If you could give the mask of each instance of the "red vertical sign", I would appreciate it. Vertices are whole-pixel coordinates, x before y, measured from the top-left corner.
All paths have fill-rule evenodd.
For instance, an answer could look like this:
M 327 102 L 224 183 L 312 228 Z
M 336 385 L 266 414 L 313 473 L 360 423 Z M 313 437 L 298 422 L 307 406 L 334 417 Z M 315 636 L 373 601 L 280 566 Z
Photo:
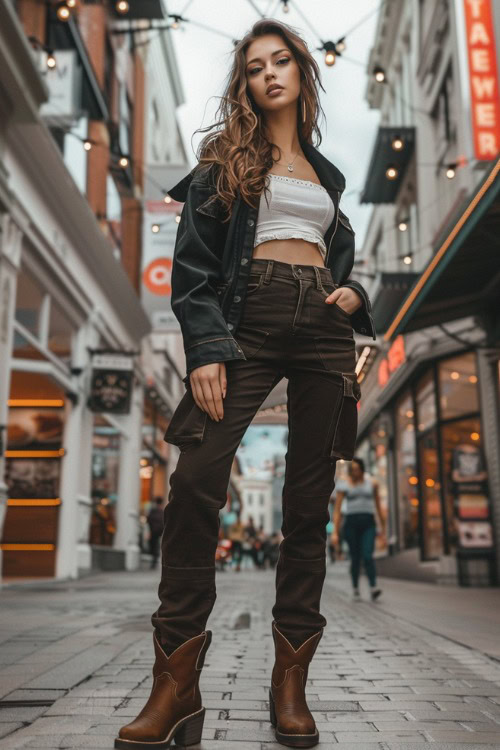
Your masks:
M 472 120 L 475 155 L 478 160 L 493 160 L 500 152 L 500 110 L 499 87 L 495 40 L 492 13 L 491 0 L 464 0 L 472 109 Z

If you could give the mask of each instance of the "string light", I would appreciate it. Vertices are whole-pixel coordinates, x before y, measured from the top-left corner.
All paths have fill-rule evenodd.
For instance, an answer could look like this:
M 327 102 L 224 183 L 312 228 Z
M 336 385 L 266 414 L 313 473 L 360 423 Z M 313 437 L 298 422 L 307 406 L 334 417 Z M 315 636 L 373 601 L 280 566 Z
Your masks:
M 156 234 L 160 232 L 160 225 L 156 223 L 155 223 L 151 225 L 151 229 L 152 233 Z
M 86 139 L 83 143 L 83 147 L 87 152 L 91 150 L 92 148 L 92 143 L 90 140 Z
M 396 179 L 398 175 L 398 171 L 395 166 L 391 165 L 389 165 L 386 170 L 385 174 L 386 174 L 387 179 L 392 180 Z
M 171 25 L 171 29 L 176 29 L 180 28 L 180 25 L 182 18 L 180 15 L 172 14 L 168 14 L 174 19 Z
M 116 7 L 116 11 L 122 15 L 128 13 L 129 9 L 129 4 L 128 0 L 118 0 L 115 7 Z
M 386 78 L 385 72 L 383 68 L 379 66 L 376 66 L 373 71 L 373 74 L 376 81 L 380 83 L 385 82 Z
M 391 143 L 392 147 L 395 151 L 399 151 L 403 149 L 404 145 L 404 141 L 401 136 L 397 135 L 399 136 L 395 136 Z
M 398 225 L 398 229 L 402 232 L 406 231 L 408 227 L 408 219 L 404 219 L 400 221 Z
M 125 169 L 129 164 L 129 160 L 126 156 L 122 156 L 119 160 L 119 165 L 123 168 Z
M 76 0 L 66 0 L 66 3 L 69 8 L 75 8 L 76 6 Z
M 289 0 L 282 0 L 282 11 L 285 13 L 289 13 L 289 9 L 290 11 L 288 4 Z
M 403 261 L 406 265 L 410 265 L 412 262 L 412 256 L 413 255 L 409 254 L 405 256 L 404 255 Z
M 69 9 L 68 5 L 64 4 L 61 4 L 58 8 L 56 13 L 59 20 L 64 22 L 68 21 L 71 15 L 70 9 Z
M 452 163 L 452 164 L 447 165 L 446 172 L 446 176 L 448 179 L 452 179 L 455 177 L 457 164 L 456 163 Z
M 165 196 L 163 200 L 167 204 L 171 203 L 172 199 L 168 194 L 166 195 Z
M 339 54 L 343 53 L 346 49 L 345 37 L 340 38 L 336 43 L 336 47 L 337 51 Z
M 56 68 L 57 64 L 55 56 L 54 56 L 53 52 L 49 52 L 46 60 L 46 64 L 48 68 L 52 70 Z

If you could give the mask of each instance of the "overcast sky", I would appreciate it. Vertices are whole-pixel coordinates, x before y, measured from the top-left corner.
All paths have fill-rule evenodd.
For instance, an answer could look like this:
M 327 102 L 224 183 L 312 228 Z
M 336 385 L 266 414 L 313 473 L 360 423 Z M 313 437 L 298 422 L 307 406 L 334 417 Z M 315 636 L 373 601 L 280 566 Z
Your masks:
M 319 150 L 343 172 L 346 178 L 346 189 L 341 201 L 342 208 L 349 217 L 356 233 L 356 249 L 360 251 L 372 209 L 371 205 L 359 203 L 360 192 L 363 187 L 379 118 L 378 110 L 370 110 L 364 97 L 367 83 L 366 63 L 374 40 L 379 0 L 291 0 L 290 11 L 284 14 L 280 0 L 253 0 L 253 4 L 263 13 L 293 26 L 305 39 L 320 67 L 322 83 L 327 93 L 320 92 L 325 117 L 319 123 L 323 139 Z M 223 84 L 230 66 L 233 47 L 230 39 L 189 23 L 172 33 L 186 101 L 177 111 L 187 153 L 193 167 L 196 162 L 195 151 L 204 134 L 193 135 L 195 129 L 213 123 Z M 215 28 L 239 39 L 259 17 L 250 0 L 178 0 L 167 0 L 166 5 L 169 13 L 184 13 L 186 18 Z M 322 40 L 337 40 L 346 34 L 346 54 L 331 67 L 324 65 L 324 52 L 314 51 L 321 43 L 310 26 L 321 35 Z M 302 18 L 296 8 L 300 8 L 310 25 Z M 369 16 L 357 29 L 352 28 Z

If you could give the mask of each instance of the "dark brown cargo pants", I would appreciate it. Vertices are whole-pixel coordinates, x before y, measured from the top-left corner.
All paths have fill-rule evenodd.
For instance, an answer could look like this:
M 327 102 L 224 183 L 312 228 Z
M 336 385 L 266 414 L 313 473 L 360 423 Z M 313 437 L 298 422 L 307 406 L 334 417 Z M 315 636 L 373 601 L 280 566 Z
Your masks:
M 203 631 L 216 599 L 215 556 L 219 527 L 219 511 L 225 506 L 233 457 L 247 428 L 268 394 L 283 377 L 287 378 L 289 429 L 285 479 L 282 496 L 284 537 L 276 570 L 276 603 L 271 612 L 280 630 L 296 646 L 325 625 L 327 620 L 318 612 L 326 568 L 326 526 L 329 520 L 328 508 L 338 458 L 352 458 L 357 430 L 357 402 L 361 394 L 355 375 L 355 348 L 350 317 L 337 305 L 325 304 L 324 299 L 337 287 L 328 268 L 253 258 L 242 319 L 235 336 L 247 359 L 226 362 L 227 394 L 223 402 L 224 418 L 216 423 L 196 405 L 189 386 L 172 418 L 164 439 L 181 447 L 179 459 L 170 481 L 169 502 L 165 509 L 165 527 L 162 539 L 162 576 L 158 592 L 161 603 L 151 620 L 168 653 L 188 639 Z

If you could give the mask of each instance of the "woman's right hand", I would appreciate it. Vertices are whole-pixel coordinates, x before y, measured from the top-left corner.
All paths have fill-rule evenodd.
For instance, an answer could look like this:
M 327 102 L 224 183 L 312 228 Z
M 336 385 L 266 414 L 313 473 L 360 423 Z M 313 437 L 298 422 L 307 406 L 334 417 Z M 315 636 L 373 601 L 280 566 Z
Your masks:
M 223 399 L 226 395 L 227 382 L 226 377 L 226 367 L 224 362 L 204 365 L 194 369 L 190 374 L 190 382 L 193 396 L 195 403 L 215 421 L 219 421 L 224 417 L 223 408 Z

